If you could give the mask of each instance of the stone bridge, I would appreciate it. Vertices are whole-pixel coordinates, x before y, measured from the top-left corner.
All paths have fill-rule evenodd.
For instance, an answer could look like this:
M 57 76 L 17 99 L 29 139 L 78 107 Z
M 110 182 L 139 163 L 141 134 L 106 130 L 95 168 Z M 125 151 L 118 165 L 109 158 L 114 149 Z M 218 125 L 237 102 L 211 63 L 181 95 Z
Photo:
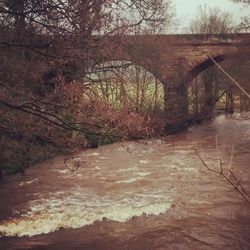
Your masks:
M 250 34 L 222 34 L 218 35 L 200 34 L 192 34 L 184 35 L 123 35 L 107 37 L 108 42 L 104 42 L 97 50 L 99 55 L 97 63 L 103 63 L 109 61 L 119 60 L 121 61 L 125 60 L 141 66 L 150 72 L 162 82 L 164 86 L 164 99 L 166 124 L 168 128 L 182 127 L 186 122 L 188 118 L 188 83 L 201 72 L 214 64 L 211 57 L 217 62 L 220 62 L 228 59 L 241 58 L 245 59 L 250 57 Z M 100 37 L 93 37 L 95 42 L 96 40 L 99 45 Z
M 218 62 L 229 59 L 238 58 L 245 58 L 250 57 L 250 34 L 225 34 L 217 35 L 199 34 L 195 35 L 137 35 L 113 37 L 108 46 L 108 50 L 105 46 L 101 52 L 103 61 L 114 60 L 128 60 L 145 68 L 157 77 L 164 85 L 164 94 L 166 121 L 170 126 L 177 126 L 185 123 L 187 118 L 188 106 L 187 86 L 189 82 L 201 72 L 209 67 L 213 64 L 211 57 Z

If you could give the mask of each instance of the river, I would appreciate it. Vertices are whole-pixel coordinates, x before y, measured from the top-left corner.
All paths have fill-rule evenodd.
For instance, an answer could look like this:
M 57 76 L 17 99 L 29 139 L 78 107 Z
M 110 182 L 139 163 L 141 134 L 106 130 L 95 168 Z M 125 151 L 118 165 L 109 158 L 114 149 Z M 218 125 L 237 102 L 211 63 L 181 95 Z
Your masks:
M 0 249 L 128 249 L 250 249 L 250 207 L 244 200 L 239 193 L 231 189 L 229 184 L 216 174 L 206 168 L 195 153 L 195 148 L 211 169 L 220 170 L 215 142 L 217 137 L 219 156 L 222 160 L 223 168 L 226 174 L 230 163 L 231 149 L 234 144 L 234 152 L 232 164 L 232 170 L 238 178 L 242 178 L 241 184 L 250 193 L 250 118 L 239 115 L 227 116 L 221 115 L 216 118 L 201 125 L 195 126 L 179 134 L 159 139 L 130 142 L 122 142 L 80 152 L 67 160 L 62 157 L 55 158 L 28 169 L 25 174 L 9 177 L 0 184 Z

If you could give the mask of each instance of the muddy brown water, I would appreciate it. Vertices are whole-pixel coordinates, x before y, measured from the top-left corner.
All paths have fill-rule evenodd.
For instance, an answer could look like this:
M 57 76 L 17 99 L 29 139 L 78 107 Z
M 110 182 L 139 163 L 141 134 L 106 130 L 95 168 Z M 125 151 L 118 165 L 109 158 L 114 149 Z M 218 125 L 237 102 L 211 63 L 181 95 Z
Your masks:
M 241 115 L 227 116 L 221 115 L 212 121 L 193 127 L 182 133 L 157 140 L 149 140 L 119 143 L 77 153 L 73 158 L 65 162 L 63 158 L 59 157 L 42 163 L 27 170 L 26 174 L 10 177 L 0 184 L 0 249 L 143 249 L 250 249 L 250 206 L 245 203 L 241 196 L 219 177 L 205 168 L 194 152 L 195 148 L 211 168 L 219 170 L 217 153 L 214 138 L 218 138 L 219 154 L 222 159 L 225 172 L 230 164 L 231 147 L 235 145 L 232 170 L 239 178 L 243 177 L 241 182 L 245 189 L 250 193 L 250 118 Z

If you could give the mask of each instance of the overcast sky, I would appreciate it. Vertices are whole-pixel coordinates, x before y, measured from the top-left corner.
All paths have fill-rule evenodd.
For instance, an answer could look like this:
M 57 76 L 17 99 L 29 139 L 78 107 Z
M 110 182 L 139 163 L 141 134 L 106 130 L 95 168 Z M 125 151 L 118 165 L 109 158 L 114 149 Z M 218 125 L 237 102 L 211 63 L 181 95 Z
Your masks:
M 250 7 L 246 7 L 242 4 L 237 4 L 230 0 L 172 0 L 176 10 L 177 17 L 179 18 L 180 22 L 181 29 L 183 30 L 189 21 L 194 18 L 197 14 L 197 8 L 199 5 L 203 5 L 202 6 L 206 4 L 207 7 L 218 7 L 224 11 L 230 12 L 233 16 L 233 20 L 237 23 L 241 22 L 240 21 L 240 17 L 250 15 Z

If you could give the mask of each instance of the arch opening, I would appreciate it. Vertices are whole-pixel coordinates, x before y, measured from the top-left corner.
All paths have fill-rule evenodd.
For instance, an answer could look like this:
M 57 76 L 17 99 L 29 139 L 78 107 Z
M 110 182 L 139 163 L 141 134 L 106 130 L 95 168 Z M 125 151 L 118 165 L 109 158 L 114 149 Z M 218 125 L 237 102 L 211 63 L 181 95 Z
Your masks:
M 143 67 L 130 61 L 123 61 L 115 60 L 96 65 L 95 67 L 90 69 L 84 80 L 85 84 L 85 90 L 83 95 L 86 103 L 91 107 L 92 116 L 98 117 L 102 120 L 108 121 L 110 127 L 117 129 L 119 133 L 123 133 L 126 138 L 144 138 L 163 135 L 164 131 L 164 85 L 153 74 Z
M 244 95 L 220 69 L 213 63 L 211 59 L 207 59 L 207 60 L 195 67 L 192 71 L 194 78 L 189 85 L 188 89 L 189 101 L 189 112 L 193 117 L 209 116 L 213 113 L 229 113 L 247 111 L 249 110 L 249 102 Z M 233 78 L 241 82 L 243 82 L 249 79 L 250 61 L 244 58 L 225 58 L 225 56 L 220 55 L 213 58 L 217 62 L 221 62 L 222 66 L 229 72 Z M 244 87 L 249 91 L 249 85 Z
M 164 105 L 164 94 L 163 85 L 155 75 L 144 67 L 138 64 L 136 64 L 130 61 L 122 60 L 114 60 L 99 64 L 92 68 L 85 78 L 88 86 L 86 93 L 85 92 L 87 98 L 96 98 L 101 101 L 106 103 L 114 108 L 128 107 L 132 110 L 138 112 L 150 112 L 158 115 L 163 111 Z

